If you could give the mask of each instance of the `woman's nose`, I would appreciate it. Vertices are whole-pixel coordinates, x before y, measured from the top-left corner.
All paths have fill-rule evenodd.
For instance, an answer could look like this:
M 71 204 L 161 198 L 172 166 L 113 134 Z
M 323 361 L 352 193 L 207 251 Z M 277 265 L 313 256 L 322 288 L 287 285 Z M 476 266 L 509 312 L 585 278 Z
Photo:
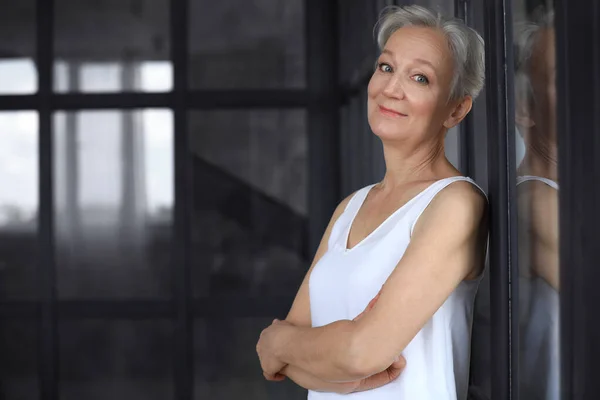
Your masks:
M 396 76 L 391 76 L 388 81 L 384 88 L 383 92 L 386 96 L 390 97 L 399 98 L 404 98 L 404 92 L 400 78 Z

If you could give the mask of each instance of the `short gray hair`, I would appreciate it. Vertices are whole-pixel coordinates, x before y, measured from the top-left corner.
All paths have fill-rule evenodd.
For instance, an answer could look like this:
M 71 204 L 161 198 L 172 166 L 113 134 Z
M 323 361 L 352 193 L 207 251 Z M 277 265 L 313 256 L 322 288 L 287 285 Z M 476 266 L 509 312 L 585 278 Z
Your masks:
M 554 28 L 554 13 L 552 10 L 546 11 L 545 7 L 541 6 L 534 10 L 531 20 L 519 22 L 515 24 L 514 34 L 515 52 L 515 93 L 517 98 L 531 100 L 535 101 L 535 98 L 530 78 L 530 64 L 534 49 L 539 38 L 539 34 L 544 30 Z
M 474 100 L 483 88 L 485 79 L 484 42 L 481 36 L 473 29 L 469 27 L 461 20 L 444 17 L 441 13 L 436 13 L 422 6 L 411 5 L 402 7 L 396 6 L 390 6 L 385 8 L 375 28 L 377 32 L 377 42 L 380 50 L 383 50 L 388 40 L 398 29 L 408 26 L 428 27 L 438 29 L 443 33 L 447 39 L 449 48 L 453 56 L 455 69 L 450 94 L 450 99 L 458 99 L 470 95 Z

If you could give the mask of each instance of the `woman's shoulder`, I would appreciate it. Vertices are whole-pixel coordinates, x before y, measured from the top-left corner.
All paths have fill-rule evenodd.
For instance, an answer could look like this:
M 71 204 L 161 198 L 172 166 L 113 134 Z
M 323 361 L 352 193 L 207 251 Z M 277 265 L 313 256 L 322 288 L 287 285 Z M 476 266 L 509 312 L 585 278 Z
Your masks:
M 434 195 L 424 212 L 437 219 L 453 214 L 453 218 L 460 218 L 473 221 L 480 220 L 485 217 L 488 203 L 485 193 L 468 177 L 463 179 L 452 179 L 445 185 Z
M 455 180 L 443 188 L 433 201 L 434 203 L 437 199 L 437 203 L 445 203 L 447 207 L 455 207 L 459 209 L 469 210 L 473 210 L 485 208 L 487 201 L 487 197 L 483 191 L 471 178 L 461 177 L 462 179 Z
M 434 241 L 440 239 L 440 237 L 449 238 L 448 233 L 454 238 L 471 238 L 480 236 L 474 233 L 487 231 L 487 199 L 484 193 L 469 180 L 456 180 L 442 188 L 423 209 L 414 223 L 411 232 L 414 236 L 421 235 Z

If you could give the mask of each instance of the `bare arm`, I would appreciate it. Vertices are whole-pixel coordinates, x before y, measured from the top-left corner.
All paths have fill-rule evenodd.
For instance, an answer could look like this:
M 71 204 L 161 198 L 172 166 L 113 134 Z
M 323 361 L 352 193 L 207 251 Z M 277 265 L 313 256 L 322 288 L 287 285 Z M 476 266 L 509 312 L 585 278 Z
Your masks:
M 519 252 L 519 257 L 526 257 L 521 260 L 519 271 L 520 275 L 529 278 L 537 276 L 543 279 L 556 290 L 560 289 L 559 269 L 558 191 L 544 183 L 537 181 L 531 181 L 518 186 L 518 212 L 519 236 L 531 240 L 528 244 L 530 250 L 526 252 Z
M 328 225 L 318 248 L 311 266 L 305 276 L 287 316 L 286 321 L 296 326 L 311 328 L 312 324 L 311 321 L 309 291 L 308 286 L 311 272 L 323 255 L 327 252 L 328 242 L 333 226 L 339 217 L 343 212 L 350 198 L 350 196 L 338 205 Z M 349 393 L 357 389 L 360 382 L 336 383 L 328 382 L 318 378 L 304 370 L 298 367 L 288 365 L 278 374 L 288 377 L 297 384 L 302 387 L 309 390 L 339 393 Z
M 533 272 L 544 280 L 556 290 L 560 290 L 559 245 L 558 200 L 558 191 L 544 184 L 540 184 L 534 190 L 532 198 L 531 212 L 532 230 L 534 239 L 532 252 L 533 262 Z
M 353 381 L 381 372 L 388 367 L 444 302 L 461 281 L 479 272 L 483 264 L 483 251 L 485 240 L 485 200 L 469 183 L 458 182 L 441 191 L 420 218 L 406 252 L 384 285 L 377 305 L 359 321 L 340 321 L 318 328 L 283 326 L 278 327 L 273 346 L 275 357 L 282 362 L 306 370 L 326 381 Z
M 384 372 L 356 381 L 338 383 L 325 381 L 302 369 L 292 365 L 287 365 L 274 380 L 280 380 L 287 376 L 298 385 L 308 390 L 346 394 L 354 392 L 368 390 L 385 385 L 398 377 L 405 365 L 405 360 L 402 358 L 392 365 Z M 289 324 L 308 328 L 312 327 L 310 309 L 310 303 L 308 287 L 310 275 L 314 266 L 327 251 L 328 242 L 333 226 L 346 207 L 351 196 L 343 201 L 336 209 L 324 234 L 311 266 L 308 271 L 301 285 L 286 320 Z M 376 298 L 358 318 L 362 316 L 374 306 Z
M 393 381 L 399 377 L 406 365 L 406 361 L 403 357 L 399 357 L 396 361 L 385 370 L 381 372 L 357 381 L 347 382 L 328 382 L 318 378 L 306 371 L 294 366 L 288 365 L 279 373 L 280 376 L 289 375 L 292 380 L 300 386 L 310 390 L 326 392 L 332 392 L 344 394 L 374 389 L 385 385 Z M 356 321 L 365 316 L 374 306 L 378 300 L 379 296 L 378 294 L 369 304 L 361 314 L 353 320 Z

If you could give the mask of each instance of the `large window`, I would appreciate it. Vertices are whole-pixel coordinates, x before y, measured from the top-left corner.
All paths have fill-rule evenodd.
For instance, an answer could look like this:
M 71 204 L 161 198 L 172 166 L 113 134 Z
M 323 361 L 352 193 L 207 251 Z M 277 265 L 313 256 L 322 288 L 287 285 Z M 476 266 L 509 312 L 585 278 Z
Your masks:
M 304 1 L 271 0 L 256 2 L 229 0 L 215 3 L 198 0 L 84 1 L 64 0 L 19 2 L 0 0 L 0 185 L 0 302 L 1 338 L 0 399 L 233 399 L 303 399 L 306 393 L 289 382 L 276 385 L 265 383 L 253 348 L 261 329 L 274 317 L 284 317 L 309 265 L 309 204 L 308 133 L 311 99 L 308 95 L 307 52 L 326 61 L 306 40 L 307 8 Z M 312 6 L 313 17 L 323 11 L 319 1 Z

